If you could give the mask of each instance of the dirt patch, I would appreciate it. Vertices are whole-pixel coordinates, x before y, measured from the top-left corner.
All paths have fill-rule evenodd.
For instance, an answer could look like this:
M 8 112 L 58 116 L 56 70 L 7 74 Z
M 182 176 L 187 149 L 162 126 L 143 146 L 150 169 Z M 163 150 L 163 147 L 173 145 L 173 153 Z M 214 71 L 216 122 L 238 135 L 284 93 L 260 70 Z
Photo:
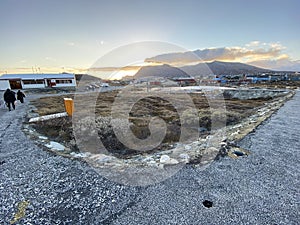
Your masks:
M 149 125 L 150 120 L 155 116 L 164 120 L 167 125 L 167 132 L 162 143 L 151 152 L 172 148 L 173 144 L 179 141 L 181 133 L 181 122 L 177 111 L 171 103 L 159 97 L 147 97 L 137 102 L 136 102 L 130 112 L 129 116 L 130 128 L 136 137 L 143 139 L 147 138 L 150 134 Z M 190 127 L 191 131 L 196 128 L 200 136 L 206 136 L 210 132 L 212 124 L 211 117 L 214 112 L 214 118 L 225 119 L 227 125 L 237 124 L 243 119 L 253 114 L 267 102 L 271 100 L 270 98 L 265 99 L 245 100 L 231 99 L 227 96 L 225 96 L 226 111 L 217 111 L 211 112 L 208 101 L 203 93 L 191 93 L 190 96 L 198 111 L 199 121 L 199 126 L 195 127 Z M 96 103 L 95 111 L 96 117 L 96 121 L 94 121 L 99 136 L 106 149 L 117 157 L 125 158 L 139 153 L 123 145 L 117 138 L 111 126 L 111 109 L 118 91 L 107 92 L 99 93 Z M 73 151 L 78 151 L 73 133 L 72 122 L 72 118 L 60 118 L 39 122 L 33 125 L 36 130 L 41 134 L 47 136 L 51 140 L 62 143 Z M 32 103 L 36 108 L 36 112 L 40 115 L 44 115 L 56 113 L 64 111 L 63 97 L 75 98 L 73 94 L 59 96 L 45 97 L 32 101 Z M 87 106 L 92 102 L 93 98 L 88 94 L 83 98 Z M 178 96 L 178 101 L 185 101 Z M 218 105 L 218 102 L 213 103 Z

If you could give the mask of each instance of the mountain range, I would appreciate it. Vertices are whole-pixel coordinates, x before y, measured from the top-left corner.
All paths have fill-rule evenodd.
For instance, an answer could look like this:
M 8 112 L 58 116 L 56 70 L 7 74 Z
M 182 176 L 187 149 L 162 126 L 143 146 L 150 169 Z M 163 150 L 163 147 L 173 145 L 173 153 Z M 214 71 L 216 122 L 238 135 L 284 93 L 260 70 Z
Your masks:
M 261 68 L 246 64 L 242 63 L 234 62 L 229 62 L 213 61 L 215 62 L 207 63 L 201 63 L 194 65 L 181 67 L 181 69 L 191 76 L 202 75 L 206 75 L 213 74 L 217 75 L 226 74 L 251 74 L 262 73 L 271 72 L 271 70 Z
M 256 48 L 256 49 L 236 47 L 226 47 L 212 48 L 200 49 L 192 51 L 181 52 L 177 52 L 162 54 L 151 57 L 145 59 L 145 62 L 155 63 L 176 64 L 186 64 L 203 62 L 222 61 L 238 61 L 243 58 L 247 60 L 251 61 L 251 65 L 254 65 L 259 67 L 268 68 L 272 70 L 281 71 L 296 71 L 300 72 L 300 60 L 293 60 L 285 55 L 278 46 L 274 45 L 275 46 L 269 46 L 269 48 Z M 265 58 L 265 56 L 269 56 L 271 58 Z M 280 56 L 284 56 L 284 57 L 277 59 Z
M 252 74 L 261 73 L 272 72 L 272 70 L 265 69 L 257 67 L 242 63 L 230 62 L 225 62 L 215 61 L 210 63 L 199 63 L 199 64 L 180 67 L 174 67 L 166 64 L 157 66 L 147 66 L 141 67 L 137 73 L 135 74 L 134 78 L 137 79 L 148 77 L 160 77 L 169 78 L 180 77 L 201 76 L 205 76 L 215 74 L 213 75 L 230 74 Z

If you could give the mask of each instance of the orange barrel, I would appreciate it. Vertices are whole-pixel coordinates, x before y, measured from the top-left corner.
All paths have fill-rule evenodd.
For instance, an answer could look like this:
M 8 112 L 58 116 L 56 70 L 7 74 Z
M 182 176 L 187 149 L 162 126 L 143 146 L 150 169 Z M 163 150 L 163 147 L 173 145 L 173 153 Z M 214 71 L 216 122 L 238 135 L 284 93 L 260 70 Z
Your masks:
M 73 99 L 71 98 L 64 98 L 64 102 L 65 108 L 66 111 L 69 116 L 72 116 L 74 108 L 74 106 Z

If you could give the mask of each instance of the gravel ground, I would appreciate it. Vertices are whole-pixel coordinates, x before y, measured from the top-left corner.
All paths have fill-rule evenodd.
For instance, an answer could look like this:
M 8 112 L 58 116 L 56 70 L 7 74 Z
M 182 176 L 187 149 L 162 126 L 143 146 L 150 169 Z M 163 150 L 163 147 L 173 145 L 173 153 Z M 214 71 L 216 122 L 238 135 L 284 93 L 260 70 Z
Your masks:
M 299 210 L 300 197 L 299 193 L 300 183 L 299 163 L 300 159 L 299 151 L 300 147 L 300 121 L 298 115 L 300 108 L 300 91 L 290 101 L 252 134 L 247 136 L 240 144 L 252 152 L 249 156 L 233 159 L 226 157 L 214 162 L 204 170 L 195 166 L 187 165 L 175 175 L 161 183 L 146 187 L 131 187 L 118 184 L 101 177 L 86 163 L 57 156 L 39 149 L 21 131 L 22 122 L 27 106 L 18 104 L 16 111 L 8 112 L 5 108 L 0 109 L 0 224 L 9 224 L 13 222 L 17 224 L 299 224 L 300 218 Z M 212 207 L 208 208 L 202 204 L 206 200 L 212 201 Z

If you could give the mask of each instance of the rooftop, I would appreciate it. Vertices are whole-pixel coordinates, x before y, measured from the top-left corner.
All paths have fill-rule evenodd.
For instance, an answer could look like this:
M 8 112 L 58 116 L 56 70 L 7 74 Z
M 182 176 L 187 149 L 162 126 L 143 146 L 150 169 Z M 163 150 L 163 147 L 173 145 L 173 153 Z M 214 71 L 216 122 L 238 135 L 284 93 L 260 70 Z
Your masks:
M 16 79 L 20 79 L 24 80 L 29 79 L 49 79 L 62 78 L 73 79 L 75 75 L 74 74 L 64 73 L 53 74 L 55 73 L 51 74 L 2 74 L 4 75 L 0 76 L 0 80 Z

